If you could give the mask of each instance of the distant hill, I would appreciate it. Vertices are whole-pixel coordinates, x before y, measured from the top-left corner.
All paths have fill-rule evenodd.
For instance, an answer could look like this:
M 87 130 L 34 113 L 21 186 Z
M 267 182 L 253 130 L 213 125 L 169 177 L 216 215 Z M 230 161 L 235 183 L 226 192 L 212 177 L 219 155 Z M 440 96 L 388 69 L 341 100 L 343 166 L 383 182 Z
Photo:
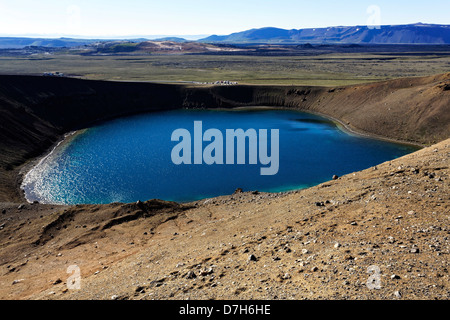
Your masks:
M 222 36 L 214 35 L 198 40 L 202 42 L 219 43 L 310 43 L 314 44 L 323 43 L 352 43 L 375 44 L 450 44 L 450 25 L 419 24 L 401 25 L 389 25 L 378 28 L 369 28 L 368 26 L 332 27 L 325 28 L 295 29 L 289 30 L 271 27 L 258 29 L 254 29 Z
M 161 38 L 158 38 L 151 41 L 168 41 L 180 43 L 187 42 L 189 41 L 183 38 L 177 37 L 165 37 Z
M 0 49 L 20 49 L 31 46 L 35 47 L 60 48 L 73 48 L 88 45 L 99 43 L 104 43 L 118 41 L 127 41 L 135 43 L 147 41 L 149 40 L 146 38 L 120 39 L 92 39 L 70 38 L 39 38 L 17 37 L 0 37 Z M 180 43 L 189 42 L 185 39 L 180 37 L 165 37 L 152 40 L 155 41 L 168 41 Z
M 162 54 L 166 55 L 175 54 L 202 53 L 234 52 L 240 50 L 227 46 L 219 46 L 212 44 L 187 41 L 184 41 L 180 38 L 163 38 L 166 39 L 174 39 L 170 41 L 161 39 L 159 40 L 151 40 L 138 42 L 128 41 L 103 41 L 84 46 L 79 52 L 85 55 L 111 55 L 120 54 L 133 55 Z
M 0 37 L 0 48 L 23 48 L 28 46 L 47 47 L 56 47 L 54 48 L 63 47 L 76 47 L 96 42 L 100 40 L 86 39 L 58 38 L 38 38 L 16 37 Z

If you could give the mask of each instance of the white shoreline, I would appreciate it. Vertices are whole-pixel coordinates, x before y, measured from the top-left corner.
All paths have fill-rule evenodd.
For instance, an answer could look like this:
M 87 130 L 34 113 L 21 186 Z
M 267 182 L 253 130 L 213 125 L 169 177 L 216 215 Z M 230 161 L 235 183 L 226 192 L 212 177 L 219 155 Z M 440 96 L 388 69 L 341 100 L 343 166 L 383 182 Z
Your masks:
M 63 139 L 62 139 L 53 147 L 51 151 L 41 158 L 39 160 L 36 164 L 32 165 L 32 168 L 26 172 L 23 176 L 20 186 L 20 188 L 23 192 L 25 200 L 29 203 L 34 203 L 28 199 L 25 190 L 26 185 L 28 184 L 27 181 L 27 177 L 31 174 L 46 160 L 52 155 L 59 146 L 67 140 L 67 138 L 74 136 L 78 131 L 72 131 L 65 134 L 64 135 Z M 48 204 L 52 204 L 54 203 L 49 203 L 43 202 L 41 203 Z

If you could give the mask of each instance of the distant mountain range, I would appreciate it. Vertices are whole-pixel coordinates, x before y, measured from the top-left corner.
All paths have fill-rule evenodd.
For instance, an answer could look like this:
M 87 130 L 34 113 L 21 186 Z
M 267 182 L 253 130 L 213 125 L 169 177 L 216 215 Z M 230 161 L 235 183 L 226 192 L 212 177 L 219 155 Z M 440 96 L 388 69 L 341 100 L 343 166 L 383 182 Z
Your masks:
M 296 29 L 289 30 L 269 27 L 249 30 L 228 35 L 214 35 L 195 41 L 197 42 L 219 44 L 253 44 L 257 43 L 268 44 L 362 44 L 450 44 L 450 25 L 441 25 L 417 23 L 406 25 L 389 25 L 378 28 L 370 28 L 366 26 L 345 26 L 322 28 Z M 120 39 L 90 39 L 66 38 L 38 38 L 16 37 L 0 37 L 0 49 L 11 48 L 22 48 L 30 46 L 38 47 L 71 48 L 94 44 L 103 42 L 120 41 Z M 180 37 L 162 37 L 154 41 L 169 41 L 178 43 L 193 42 Z M 147 38 L 137 38 L 135 39 L 121 39 L 137 43 L 147 41 Z
M 148 38 L 122 39 L 89 39 L 67 38 L 39 38 L 17 37 L 0 37 L 0 49 L 12 48 L 19 49 L 32 46 L 35 47 L 60 48 L 72 48 L 94 44 L 99 43 L 117 42 L 127 40 L 125 41 L 137 43 L 148 41 Z M 185 39 L 178 37 L 165 37 L 163 38 L 156 39 L 152 41 L 169 41 L 182 43 L 189 41 Z
M 52 47 L 56 48 L 63 47 L 75 47 L 84 45 L 100 41 L 98 40 L 84 39 L 62 38 L 38 38 L 16 37 L 0 37 L 0 49 L 5 48 L 23 48 L 28 46 L 47 47 Z
M 321 44 L 326 43 L 332 44 L 334 43 L 357 44 L 450 44 L 450 25 L 419 24 L 401 25 L 392 25 L 382 26 L 378 28 L 370 28 L 367 26 L 333 27 L 324 28 L 296 29 L 289 30 L 277 28 L 268 28 L 254 29 L 222 36 L 214 35 L 199 40 L 200 42 L 221 43 L 301 43 Z

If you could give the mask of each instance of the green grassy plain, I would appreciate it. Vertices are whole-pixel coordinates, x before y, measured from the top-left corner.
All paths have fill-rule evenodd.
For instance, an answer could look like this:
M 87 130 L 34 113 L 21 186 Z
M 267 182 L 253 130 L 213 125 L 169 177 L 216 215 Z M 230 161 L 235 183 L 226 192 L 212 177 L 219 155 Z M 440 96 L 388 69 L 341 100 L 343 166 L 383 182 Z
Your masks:
M 166 82 L 213 82 L 219 80 L 228 80 L 246 84 L 316 85 L 321 86 L 331 86 L 357 84 L 402 77 L 423 76 L 447 72 L 450 70 L 450 55 L 421 54 L 416 52 L 402 54 L 376 53 L 341 53 L 307 56 L 264 56 L 230 55 L 122 55 L 87 56 L 75 54 L 39 54 L 27 56 L 0 56 L 0 74 L 15 74 L 38 75 L 50 71 L 59 71 L 68 75 L 87 79 Z

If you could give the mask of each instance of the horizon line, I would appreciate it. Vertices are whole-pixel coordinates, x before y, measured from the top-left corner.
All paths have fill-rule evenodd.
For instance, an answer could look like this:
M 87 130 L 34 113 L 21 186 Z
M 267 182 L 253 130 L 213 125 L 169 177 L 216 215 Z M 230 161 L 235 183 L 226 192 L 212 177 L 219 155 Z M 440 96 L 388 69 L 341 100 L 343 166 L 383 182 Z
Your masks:
M 303 30 L 316 29 L 337 28 L 360 27 L 369 27 L 373 25 L 337 25 L 333 26 L 319 27 L 291 28 L 283 28 L 270 26 L 266 27 L 258 27 L 235 32 L 227 34 L 216 34 L 212 33 L 204 34 L 176 34 L 166 35 L 162 34 L 140 35 L 133 34 L 125 35 L 84 35 L 80 34 L 76 35 L 72 34 L 23 34 L 6 34 L 0 33 L 0 37 L 23 38 L 34 38 L 59 39 L 63 38 L 72 39 L 107 40 L 136 39 L 145 39 L 150 40 L 159 38 L 178 37 L 187 40 L 197 40 L 211 36 L 226 36 L 232 34 L 253 30 L 266 29 L 271 28 L 283 30 Z M 400 24 L 383 24 L 379 27 L 398 26 L 413 26 L 415 25 L 442 26 L 450 27 L 450 24 L 425 23 L 419 22 L 414 23 Z

